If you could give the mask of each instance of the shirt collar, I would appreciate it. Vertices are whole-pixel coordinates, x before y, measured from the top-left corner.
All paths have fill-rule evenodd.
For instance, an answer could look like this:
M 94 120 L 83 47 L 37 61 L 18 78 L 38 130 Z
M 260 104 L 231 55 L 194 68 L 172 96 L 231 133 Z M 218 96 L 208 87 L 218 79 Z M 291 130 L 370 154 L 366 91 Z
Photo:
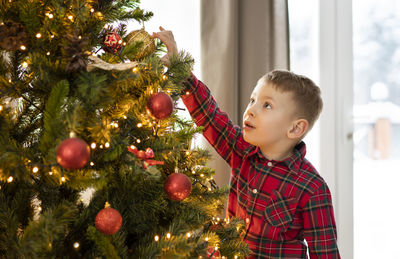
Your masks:
M 290 170 L 288 170 L 292 173 L 293 173 L 297 174 L 300 168 L 305 156 L 306 152 L 306 147 L 305 143 L 302 141 L 295 146 L 293 150 L 293 154 L 289 157 L 282 161 L 270 160 L 274 163 L 282 163 L 286 165 Z M 248 156 L 251 156 L 256 154 L 262 159 L 266 159 L 266 158 L 262 153 L 259 147 L 254 146 L 250 146 L 247 150 Z

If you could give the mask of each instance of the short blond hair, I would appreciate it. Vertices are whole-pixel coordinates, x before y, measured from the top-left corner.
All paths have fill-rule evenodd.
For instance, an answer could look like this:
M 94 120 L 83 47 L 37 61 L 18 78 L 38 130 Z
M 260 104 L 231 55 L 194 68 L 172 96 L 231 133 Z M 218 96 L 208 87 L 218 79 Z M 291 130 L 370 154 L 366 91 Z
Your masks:
M 289 92 L 293 93 L 293 99 L 296 105 L 298 111 L 296 115 L 307 120 L 309 124 L 309 130 L 311 129 L 315 122 L 318 118 L 322 110 L 323 106 L 323 101 L 322 101 L 320 88 L 310 79 L 305 76 L 296 74 L 290 71 L 284 70 L 274 70 L 259 78 L 266 83 L 270 83 L 276 90 L 283 92 Z

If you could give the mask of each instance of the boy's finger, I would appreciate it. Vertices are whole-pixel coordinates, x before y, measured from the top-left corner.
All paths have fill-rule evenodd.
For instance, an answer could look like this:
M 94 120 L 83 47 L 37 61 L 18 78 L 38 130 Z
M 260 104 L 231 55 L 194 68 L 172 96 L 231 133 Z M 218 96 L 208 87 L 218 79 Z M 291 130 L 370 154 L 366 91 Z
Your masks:
M 160 31 L 164 31 L 165 29 L 161 26 L 159 27 Z

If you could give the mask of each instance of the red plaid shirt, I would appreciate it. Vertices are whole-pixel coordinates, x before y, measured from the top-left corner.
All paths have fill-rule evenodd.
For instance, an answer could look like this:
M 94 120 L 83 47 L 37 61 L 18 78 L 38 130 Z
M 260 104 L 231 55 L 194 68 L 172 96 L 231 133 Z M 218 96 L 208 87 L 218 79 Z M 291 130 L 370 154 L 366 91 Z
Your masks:
M 326 183 L 311 164 L 304 158 L 306 151 L 304 142 L 299 143 L 293 150 L 293 155 L 282 161 L 270 160 L 263 156 L 259 148 L 244 141 L 241 128 L 233 124 L 229 119 L 226 113 L 220 111 L 208 88 L 193 75 L 185 84 L 186 88 L 182 98 L 196 124 L 204 127 L 203 135 L 231 167 L 230 190 L 228 204 L 228 216 L 239 216 L 246 222 L 246 234 L 244 239 L 252 251 L 251 258 L 307 258 L 307 247 L 310 258 L 340 258 L 337 243 L 336 227 L 330 192 Z

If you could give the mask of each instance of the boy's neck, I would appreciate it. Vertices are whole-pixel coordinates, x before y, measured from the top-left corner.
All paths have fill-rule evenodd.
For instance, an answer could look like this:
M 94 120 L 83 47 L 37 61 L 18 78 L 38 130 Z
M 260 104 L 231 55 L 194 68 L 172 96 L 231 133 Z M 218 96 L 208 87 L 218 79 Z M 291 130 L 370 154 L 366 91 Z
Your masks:
M 265 148 L 259 147 L 262 153 L 267 159 L 272 160 L 278 161 L 282 161 L 289 157 L 293 155 L 293 150 L 294 146 L 292 145 L 289 146 L 291 147 L 285 148 L 286 147 L 280 148 L 275 148 L 277 149 L 269 148 Z

